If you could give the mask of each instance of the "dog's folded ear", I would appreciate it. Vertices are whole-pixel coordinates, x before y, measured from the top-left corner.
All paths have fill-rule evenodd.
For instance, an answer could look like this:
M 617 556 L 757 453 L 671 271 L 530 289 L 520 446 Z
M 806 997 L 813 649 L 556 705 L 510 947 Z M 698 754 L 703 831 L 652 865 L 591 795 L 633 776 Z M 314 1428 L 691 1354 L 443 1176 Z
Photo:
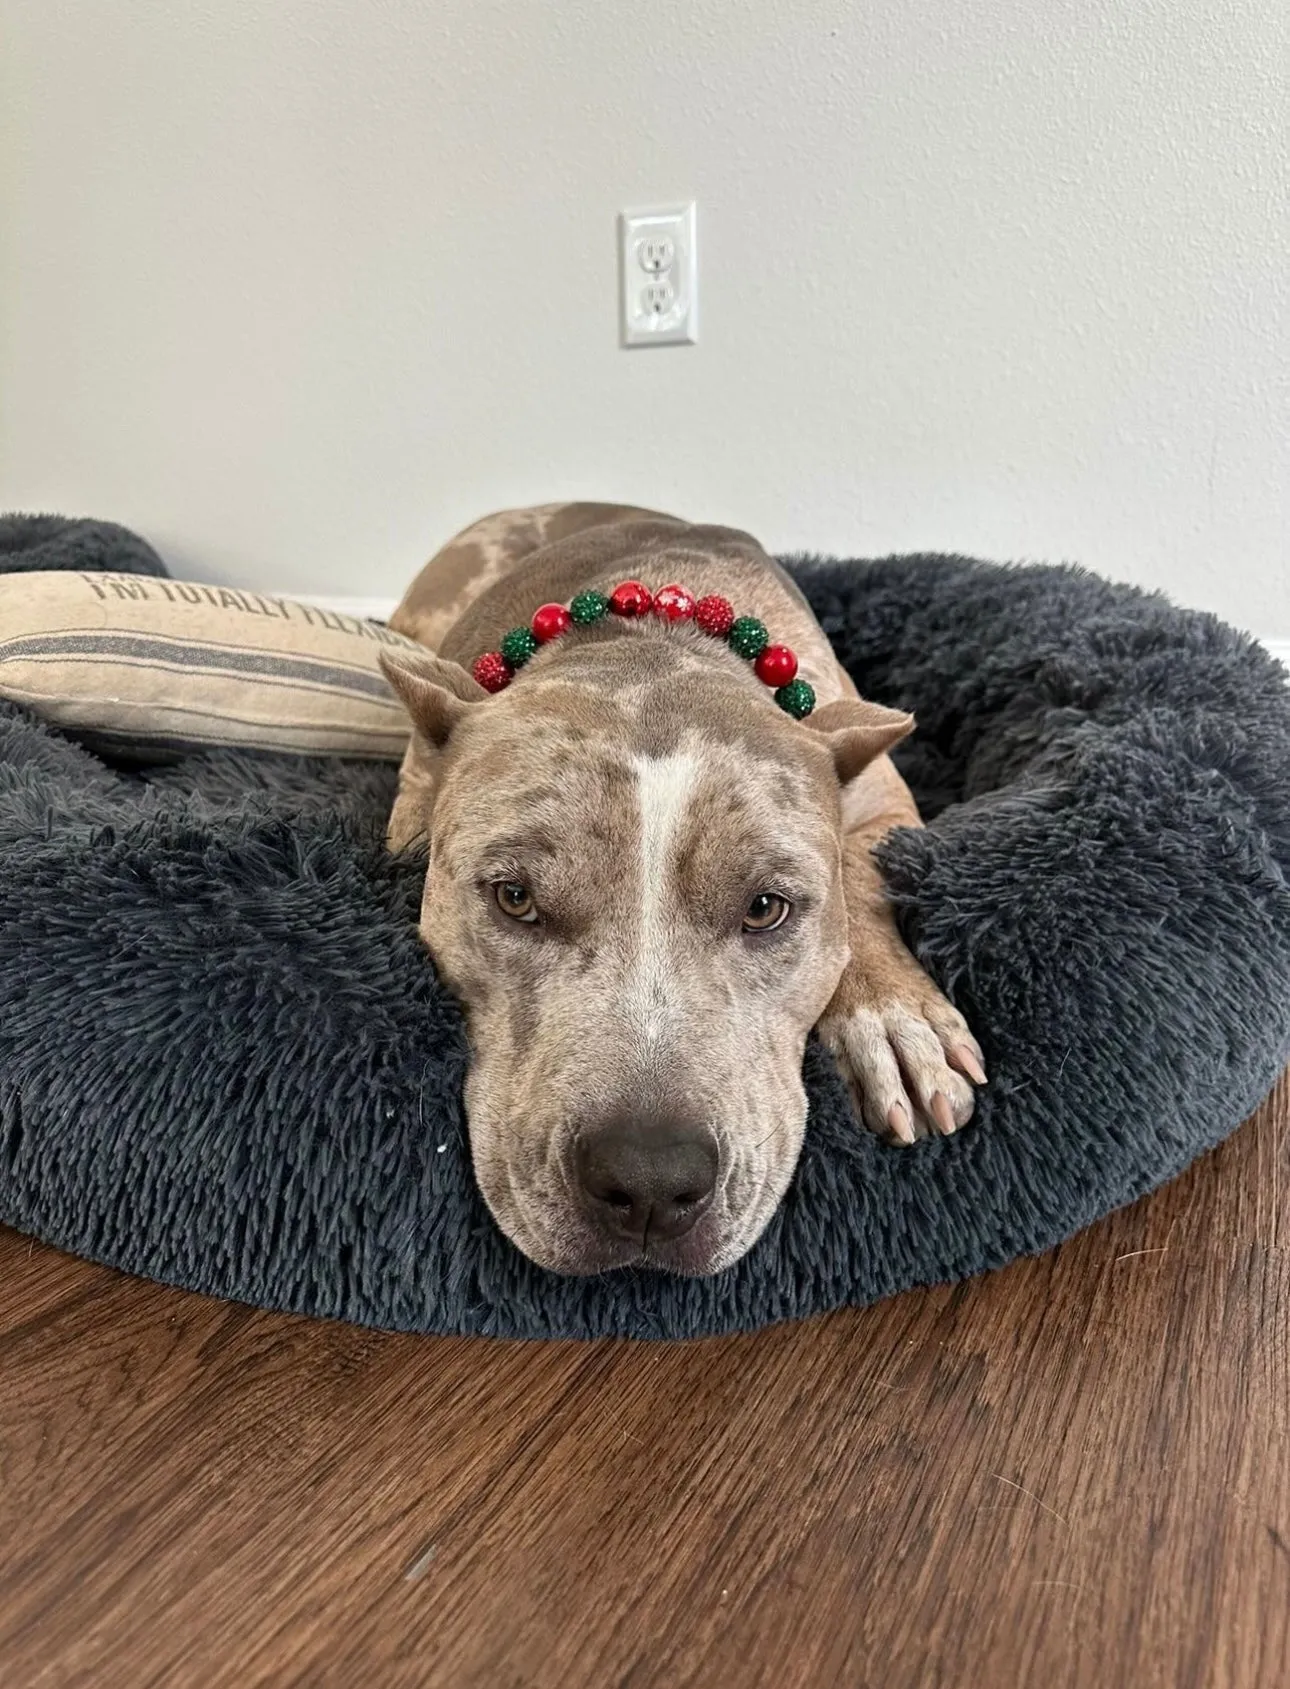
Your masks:
M 401 648 L 381 651 L 379 661 L 385 676 L 406 707 L 415 727 L 428 743 L 437 748 L 443 746 L 455 726 L 469 709 L 487 700 L 489 695 L 466 669 L 429 651 L 409 651 Z
M 832 752 L 839 782 L 845 787 L 871 762 L 913 731 L 916 722 L 912 715 L 857 698 L 844 698 L 826 704 L 804 719 L 803 726 L 826 737 Z

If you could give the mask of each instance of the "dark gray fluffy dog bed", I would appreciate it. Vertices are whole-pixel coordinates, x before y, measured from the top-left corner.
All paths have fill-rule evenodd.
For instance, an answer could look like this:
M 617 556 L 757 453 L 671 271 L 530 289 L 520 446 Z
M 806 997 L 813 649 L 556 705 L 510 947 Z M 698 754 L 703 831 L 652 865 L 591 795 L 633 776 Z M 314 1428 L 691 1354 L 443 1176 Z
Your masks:
M 146 772 L 111 768 L 16 707 L 0 703 L 0 1219 L 73 1252 L 167 1282 L 267 1306 L 413 1330 L 535 1336 L 682 1336 L 756 1326 L 974 1273 L 1047 1246 L 1164 1181 L 1236 1126 L 1266 1092 L 1290 1053 L 1290 699 L 1281 670 L 1256 644 L 1213 619 L 1066 568 L 1003 569 L 951 556 L 791 564 L 862 692 L 917 713 L 921 729 L 899 759 L 932 825 L 889 841 L 883 863 L 911 945 L 977 1028 L 993 1074 L 973 1125 L 958 1137 L 894 1151 L 856 1128 L 828 1056 L 808 1049 L 811 1122 L 798 1175 L 770 1230 L 746 1259 L 717 1279 L 683 1281 L 639 1273 L 572 1281 L 535 1269 L 500 1236 L 474 1190 L 459 1097 L 465 1056 L 460 1017 L 417 942 L 418 863 L 386 858 L 379 837 L 395 779 L 389 768 L 221 753 Z M 64 530 L 10 524 L 0 532 L 0 566 L 116 567 L 151 555 L 118 529 L 69 549 Z

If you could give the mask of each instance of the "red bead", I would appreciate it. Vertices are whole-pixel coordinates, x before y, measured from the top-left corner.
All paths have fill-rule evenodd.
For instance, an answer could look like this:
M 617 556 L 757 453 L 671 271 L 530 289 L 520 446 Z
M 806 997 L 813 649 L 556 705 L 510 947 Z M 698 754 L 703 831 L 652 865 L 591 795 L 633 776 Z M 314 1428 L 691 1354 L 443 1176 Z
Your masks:
M 491 651 L 483 654 L 476 659 L 472 667 L 472 673 L 477 683 L 490 693 L 498 692 L 507 686 L 512 676 L 512 671 L 499 651 Z
M 572 625 L 572 617 L 568 609 L 561 604 L 549 603 L 540 607 L 533 616 L 531 626 L 535 638 L 541 643 L 545 643 L 567 632 Z
M 610 595 L 610 609 L 614 614 L 625 617 L 640 617 L 649 613 L 652 603 L 651 593 L 640 581 L 629 580 L 617 585 Z
M 754 667 L 757 675 L 768 686 L 776 688 L 787 684 L 795 678 L 799 663 L 792 650 L 786 646 L 776 644 L 767 646 L 756 659 Z
M 696 609 L 696 602 L 692 594 L 682 585 L 672 584 L 660 588 L 654 595 L 653 605 L 655 613 L 670 622 L 675 622 L 692 618 Z
M 733 607 L 727 599 L 718 595 L 711 595 L 699 600 L 695 610 L 695 621 L 704 633 L 717 638 L 725 638 L 729 633 L 735 618 Z

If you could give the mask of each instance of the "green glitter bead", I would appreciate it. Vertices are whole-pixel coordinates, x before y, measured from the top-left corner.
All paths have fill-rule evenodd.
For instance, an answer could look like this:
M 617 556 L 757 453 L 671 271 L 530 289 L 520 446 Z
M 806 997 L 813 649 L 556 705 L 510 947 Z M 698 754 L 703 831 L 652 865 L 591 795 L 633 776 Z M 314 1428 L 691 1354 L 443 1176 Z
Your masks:
M 769 643 L 769 632 L 760 620 L 751 616 L 741 616 L 734 621 L 727 636 L 729 645 L 741 657 L 751 660 L 759 656 Z
M 603 618 L 609 611 L 609 600 L 607 596 L 595 591 L 586 591 L 575 596 L 570 603 L 569 608 L 572 619 L 576 625 L 583 626 L 589 625 Z
M 503 656 L 512 669 L 517 669 L 529 660 L 538 649 L 538 642 L 530 627 L 520 626 L 512 629 L 503 638 L 500 649 Z
M 775 701 L 785 712 L 798 719 L 802 719 L 812 713 L 816 701 L 814 691 L 808 682 L 800 678 L 796 678 L 774 691 Z

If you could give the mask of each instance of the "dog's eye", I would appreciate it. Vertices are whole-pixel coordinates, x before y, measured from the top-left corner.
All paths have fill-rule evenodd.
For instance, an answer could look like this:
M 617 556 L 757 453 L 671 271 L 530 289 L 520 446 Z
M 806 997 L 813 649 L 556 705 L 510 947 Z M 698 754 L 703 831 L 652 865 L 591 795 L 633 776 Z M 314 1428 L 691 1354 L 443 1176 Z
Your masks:
M 782 925 L 791 912 L 791 904 L 780 895 L 769 892 L 761 892 L 752 899 L 743 917 L 743 931 L 753 933 L 762 933 L 771 931 Z
M 528 889 L 522 883 L 511 881 L 496 882 L 494 892 L 498 905 L 510 918 L 527 923 L 537 922 L 537 913 L 534 901 Z

